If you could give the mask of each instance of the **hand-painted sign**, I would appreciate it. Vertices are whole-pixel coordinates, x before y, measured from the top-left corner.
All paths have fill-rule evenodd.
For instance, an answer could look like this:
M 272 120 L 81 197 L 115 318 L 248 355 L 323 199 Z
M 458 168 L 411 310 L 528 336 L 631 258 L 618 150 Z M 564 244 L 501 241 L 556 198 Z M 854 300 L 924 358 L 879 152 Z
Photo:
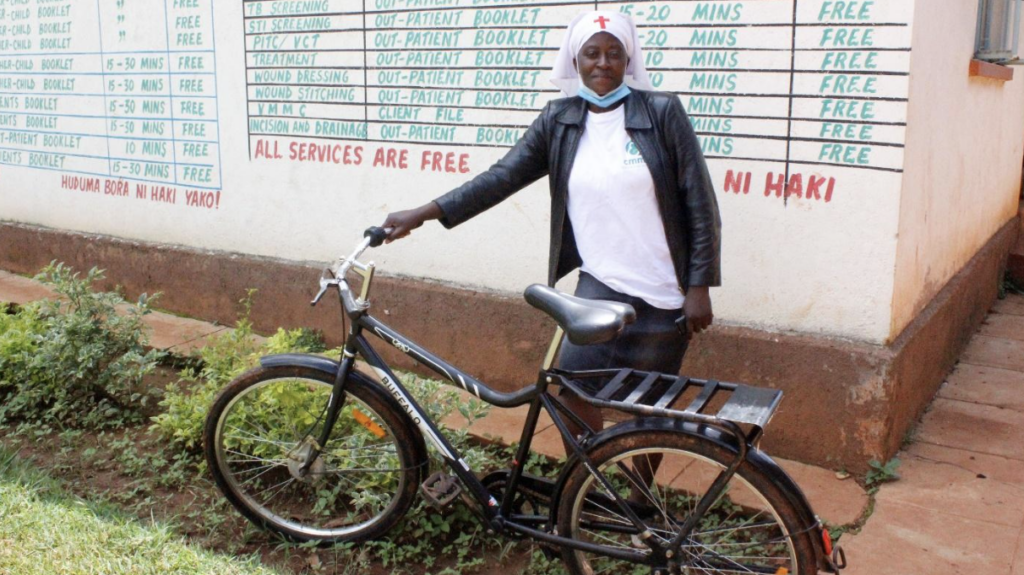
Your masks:
M 212 0 L 112 0 L 108 1 L 34 0 L 0 0 L 0 164 L 60 171 L 62 188 L 147 198 L 162 202 L 205 203 L 204 207 L 216 207 L 221 187 L 220 150 Z M 129 187 L 127 180 L 141 184 Z
M 559 95 L 547 78 L 566 24 L 576 13 L 597 8 L 630 14 L 638 24 L 653 84 L 659 89 L 677 93 L 686 107 L 708 160 L 724 175 L 718 185 L 727 192 L 750 194 L 752 185 L 766 196 L 799 196 L 829 202 L 835 190 L 835 167 L 886 172 L 901 172 L 910 54 L 909 3 L 871 0 L 642 1 L 357 0 L 244 1 L 251 156 L 267 158 L 268 146 L 291 148 L 289 159 L 299 161 L 295 142 L 337 141 L 441 146 L 448 151 L 487 147 L 511 148 L 545 102 Z M 355 162 L 355 154 L 314 144 L 328 160 Z

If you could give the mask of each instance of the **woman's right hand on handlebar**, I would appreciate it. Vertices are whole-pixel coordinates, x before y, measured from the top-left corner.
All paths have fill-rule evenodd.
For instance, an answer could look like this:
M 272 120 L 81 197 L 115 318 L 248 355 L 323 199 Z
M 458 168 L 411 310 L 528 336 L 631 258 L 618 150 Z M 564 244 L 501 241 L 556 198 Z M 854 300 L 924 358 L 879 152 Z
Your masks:
M 390 229 L 386 243 L 406 237 L 415 229 L 423 225 L 426 221 L 440 218 L 444 214 L 435 202 L 431 201 L 417 208 L 390 213 L 385 220 L 381 227 Z

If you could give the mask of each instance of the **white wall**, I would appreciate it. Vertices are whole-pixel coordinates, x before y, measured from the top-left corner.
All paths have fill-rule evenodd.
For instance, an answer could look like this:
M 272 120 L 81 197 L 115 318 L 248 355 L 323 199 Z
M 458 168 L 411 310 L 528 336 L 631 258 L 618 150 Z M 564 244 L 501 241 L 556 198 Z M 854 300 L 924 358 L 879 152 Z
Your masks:
M 216 3 L 200 0 L 180 9 L 173 0 L 142 0 L 127 4 L 28 0 L 29 18 L 16 19 L 18 7 L 0 7 L 0 64 L 0 93 L 20 94 L 18 102 L 0 100 L 0 134 L 58 131 L 87 135 L 76 147 L 50 151 L 41 158 L 66 162 L 58 169 L 26 168 L 28 151 L 42 145 L 8 137 L 0 148 L 23 151 L 19 160 L 0 156 L 0 219 L 197 247 L 302 260 L 325 260 L 351 248 L 364 227 L 380 223 L 389 211 L 415 206 L 444 192 L 499 158 L 506 148 L 476 146 L 479 127 L 525 126 L 542 103 L 555 96 L 545 78 L 566 21 L 595 2 L 545 7 L 543 2 L 376 0 L 354 1 Z M 680 92 L 703 138 L 722 209 L 724 285 L 712 293 L 720 322 L 880 342 L 890 337 L 899 221 L 913 14 L 913 1 L 752 0 L 744 2 L 641 1 L 631 4 L 663 89 Z M 180 81 L 191 79 L 178 57 L 196 49 L 217 72 L 203 77 L 210 156 L 202 162 L 216 168 L 209 187 L 221 193 L 215 207 L 188 206 L 181 165 L 173 203 L 136 199 L 136 184 L 157 185 L 112 172 L 106 157 L 127 154 L 121 104 L 142 94 L 123 94 L 127 51 L 166 51 L 172 69 L 158 69 L 175 92 L 175 105 L 189 100 Z M 372 254 L 383 271 L 512 293 L 546 277 L 548 191 L 542 181 L 489 213 L 449 233 L 433 223 L 407 240 Z M 367 120 L 366 135 L 343 140 L 251 134 L 250 116 L 260 114 L 245 81 L 256 83 L 257 56 L 306 55 L 311 69 L 346 69 L 356 104 L 307 105 L 306 116 L 348 118 L 348 128 Z M 439 108 L 405 105 L 397 112 L 442 128 L 454 127 L 452 142 L 414 143 L 413 124 L 383 117 L 397 109 L 379 105 L 388 94 L 411 98 L 415 91 L 406 84 L 418 84 L 433 96 L 463 91 L 463 99 L 438 124 Z M 362 147 L 360 166 L 289 160 L 289 146 L 311 143 Z M 335 32 L 312 33 L 243 34 L 317 19 L 267 17 L 273 10 L 296 7 L 333 14 L 322 18 Z M 477 79 L 479 54 L 518 58 L 508 67 L 525 72 L 492 92 Z M 129 197 L 62 189 L 62 177 L 74 171 L 95 173 L 101 187 L 122 177 L 131 185 Z M 3 125 L 4 117 L 26 121 L 25 97 L 56 97 L 56 128 Z M 423 151 L 464 154 L 469 173 L 441 173 L 420 169 Z M 41 40 L 69 42 L 43 52 L 75 55 L 72 69 L 63 75 L 41 74 Z M 500 50 L 500 38 L 477 38 L 477 18 L 495 19 L 510 30 L 488 29 L 489 34 L 515 33 L 522 49 Z M 788 172 L 806 186 L 799 196 L 764 191 L 767 177 Z M 847 157 L 823 157 L 822 126 L 832 118 L 848 148 L 830 142 Z M 370 165 L 379 149 L 407 150 L 407 169 Z M 521 96 L 524 100 L 475 109 L 477 94 Z M 838 77 L 869 87 L 871 93 L 845 93 L 832 100 Z M 731 191 L 725 187 L 728 172 L 751 175 L 749 190 Z M 462 76 L 414 78 L 411 71 L 431 66 L 440 73 L 464 70 Z M 75 78 L 71 90 L 44 91 L 42 81 Z M 410 55 L 445 54 L 459 62 L 409 62 Z M 161 160 L 184 163 L 184 144 L 178 140 Z M 173 118 L 176 140 L 189 139 L 182 117 Z M 819 198 L 802 197 L 811 178 L 820 183 Z M 262 142 L 277 147 L 283 158 L 266 157 Z M 386 71 L 391 58 L 403 58 L 406 68 Z M 20 74 L 16 62 L 32 60 L 34 70 Z M 292 52 L 258 50 L 280 41 L 279 50 L 307 46 Z M 958 34 L 973 30 L 973 22 L 958 24 Z M 388 51 L 373 47 L 399 41 Z M 35 86 L 14 83 L 34 77 Z
M 914 56 L 912 60 L 906 162 L 901 200 L 891 337 L 895 338 L 948 281 L 1016 213 L 1021 187 L 1021 171 L 1024 143 L 1024 69 L 1014 66 L 1014 79 L 1010 82 L 969 76 L 968 67 L 974 51 L 975 31 L 971 24 L 977 19 L 977 1 L 971 0 L 943 3 L 944 10 L 936 10 L 929 2 L 919 2 L 914 19 Z

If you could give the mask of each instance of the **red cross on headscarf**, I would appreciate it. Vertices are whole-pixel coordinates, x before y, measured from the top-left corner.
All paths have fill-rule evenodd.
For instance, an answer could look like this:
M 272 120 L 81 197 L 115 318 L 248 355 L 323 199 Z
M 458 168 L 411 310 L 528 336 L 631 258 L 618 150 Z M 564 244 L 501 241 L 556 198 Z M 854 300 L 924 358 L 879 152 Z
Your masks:
M 593 21 L 596 23 L 600 23 L 602 29 L 606 29 L 606 23 L 611 21 L 610 20 L 610 19 L 602 15 Z

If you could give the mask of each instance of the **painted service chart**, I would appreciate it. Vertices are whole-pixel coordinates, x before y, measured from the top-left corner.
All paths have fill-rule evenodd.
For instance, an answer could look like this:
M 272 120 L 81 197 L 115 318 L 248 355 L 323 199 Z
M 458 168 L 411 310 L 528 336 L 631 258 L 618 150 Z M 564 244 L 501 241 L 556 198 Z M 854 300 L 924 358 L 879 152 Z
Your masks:
M 603 9 L 630 14 L 638 24 L 645 62 L 655 88 L 679 95 L 713 170 L 724 174 L 716 186 L 732 194 L 797 195 L 828 203 L 837 186 L 835 176 L 851 170 L 898 173 L 902 168 L 910 50 L 908 4 L 863 0 L 638 1 L 462 0 L 246 0 L 244 4 L 250 157 L 345 163 L 361 163 L 363 148 L 337 142 L 433 146 L 448 171 L 461 171 L 458 152 L 478 148 L 509 148 L 516 142 L 544 104 L 560 95 L 547 79 L 568 21 L 584 10 Z M 411 161 L 416 169 L 433 160 L 429 151 Z
M 30 167 L 62 173 L 62 187 L 117 195 L 140 194 L 173 204 L 181 194 L 190 193 L 199 201 L 198 192 L 222 189 L 212 0 L 0 0 L 0 165 Z M 207 191 L 203 200 L 215 204 L 219 197 Z M 149 183 L 141 187 L 129 186 L 128 181 Z

